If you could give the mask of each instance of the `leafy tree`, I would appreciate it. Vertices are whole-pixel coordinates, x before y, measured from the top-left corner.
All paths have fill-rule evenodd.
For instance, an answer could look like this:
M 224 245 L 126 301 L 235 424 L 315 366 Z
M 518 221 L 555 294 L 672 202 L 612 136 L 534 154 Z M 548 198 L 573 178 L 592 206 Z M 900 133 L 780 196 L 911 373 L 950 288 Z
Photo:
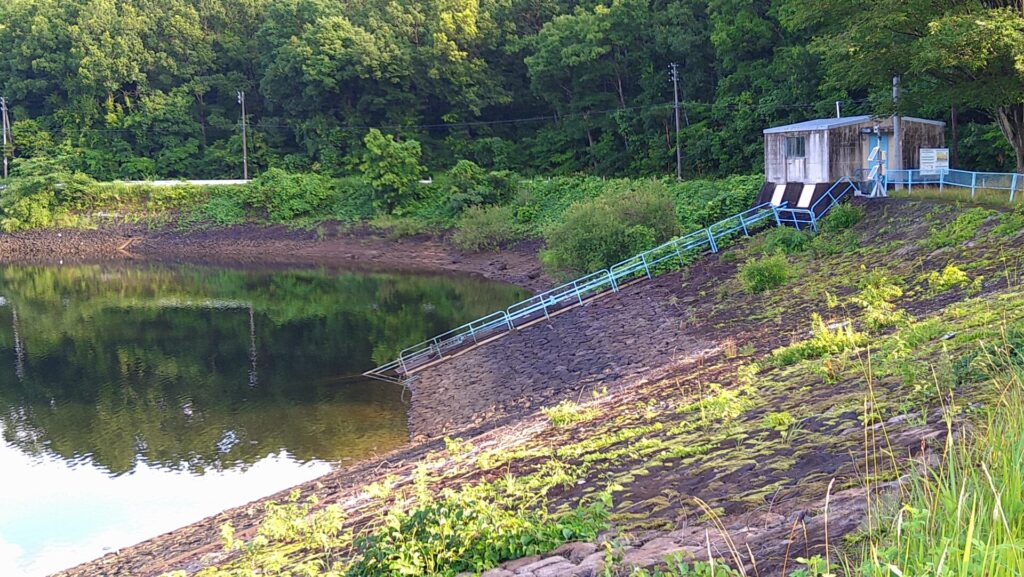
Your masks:
M 379 209 L 393 210 L 412 198 L 418 180 L 423 172 L 423 168 L 420 164 L 421 150 L 419 142 L 413 140 L 399 141 L 392 135 L 386 135 L 375 129 L 371 129 L 364 138 L 365 151 L 359 166 L 363 173 L 375 189 L 375 204 Z
M 984 110 L 990 113 L 1015 151 L 1017 170 L 1024 170 L 1024 50 L 1024 10 L 1017 1 L 939 0 L 885 0 L 866 4 L 813 2 L 809 0 L 785 0 L 782 11 L 791 30 L 817 34 L 811 48 L 824 57 L 828 66 L 827 84 L 871 93 L 875 99 L 877 112 L 894 112 L 888 96 L 891 77 L 901 75 L 906 94 L 898 110 L 904 113 L 917 107 L 939 108 L 956 105 Z

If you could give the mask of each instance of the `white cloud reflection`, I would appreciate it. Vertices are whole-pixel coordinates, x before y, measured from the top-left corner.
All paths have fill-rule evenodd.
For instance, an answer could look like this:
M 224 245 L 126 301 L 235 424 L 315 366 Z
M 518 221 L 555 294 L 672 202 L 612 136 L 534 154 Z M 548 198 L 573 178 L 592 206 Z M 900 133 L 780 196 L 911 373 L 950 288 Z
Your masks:
M 299 464 L 284 452 L 266 457 L 243 470 L 209 471 L 201 476 L 153 468 L 140 461 L 133 473 L 114 477 L 90 464 L 71 465 L 59 459 L 30 457 L 10 446 L 0 444 L 0 574 L 4 577 L 41 577 L 199 520 L 227 508 L 240 505 L 319 476 L 330 470 L 330 465 L 322 462 Z

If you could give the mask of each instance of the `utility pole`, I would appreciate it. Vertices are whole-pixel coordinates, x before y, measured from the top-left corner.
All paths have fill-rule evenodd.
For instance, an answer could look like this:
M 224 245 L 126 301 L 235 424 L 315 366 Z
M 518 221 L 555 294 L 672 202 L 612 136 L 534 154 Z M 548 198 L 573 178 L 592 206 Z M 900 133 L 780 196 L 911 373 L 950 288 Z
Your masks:
M 892 83 L 893 89 L 892 95 L 894 108 L 893 125 L 893 150 L 890 155 L 892 167 L 889 167 L 897 171 L 903 169 L 902 146 L 902 132 L 900 110 L 899 112 L 901 87 L 900 86 L 901 79 L 898 74 L 893 77 Z
M 7 104 L 7 99 L 4 97 L 0 97 L 0 123 L 2 135 L 2 141 L 0 141 L 0 145 L 2 145 L 3 165 L 3 178 L 8 179 L 8 138 L 11 131 L 10 127 Z
M 675 138 L 676 160 L 676 172 L 677 180 L 682 180 L 681 168 L 682 170 L 681 160 L 680 137 L 680 108 L 678 84 L 678 65 L 674 62 L 670 64 L 671 76 L 674 88 L 674 102 Z
M 247 124 L 245 104 L 245 95 L 244 91 L 237 91 L 237 95 L 238 101 L 241 106 L 241 127 L 242 137 L 243 159 L 243 179 L 248 180 L 247 138 Z

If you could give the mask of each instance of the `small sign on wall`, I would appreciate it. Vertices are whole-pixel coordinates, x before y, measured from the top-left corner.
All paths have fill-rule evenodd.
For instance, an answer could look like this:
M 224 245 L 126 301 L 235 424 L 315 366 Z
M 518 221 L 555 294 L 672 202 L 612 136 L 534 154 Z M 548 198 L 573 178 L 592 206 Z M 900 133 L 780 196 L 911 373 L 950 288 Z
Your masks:
M 919 152 L 919 160 L 920 174 L 925 175 L 936 175 L 949 170 L 949 148 L 921 148 Z

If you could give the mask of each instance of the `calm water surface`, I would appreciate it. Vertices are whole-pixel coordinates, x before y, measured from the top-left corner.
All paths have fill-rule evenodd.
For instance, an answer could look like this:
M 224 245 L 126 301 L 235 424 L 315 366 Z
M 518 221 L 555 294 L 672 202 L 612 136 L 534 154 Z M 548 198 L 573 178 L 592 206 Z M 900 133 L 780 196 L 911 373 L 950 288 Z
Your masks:
M 85 267 L 0 267 L 0 577 L 35 577 L 45 575 L 326 473 L 333 465 L 395 448 L 408 439 L 401 388 L 357 376 L 369 367 L 394 357 L 400 349 L 468 320 L 490 313 L 526 296 L 518 288 L 461 277 L 304 271 L 269 272 L 158 266 L 93 266 Z

